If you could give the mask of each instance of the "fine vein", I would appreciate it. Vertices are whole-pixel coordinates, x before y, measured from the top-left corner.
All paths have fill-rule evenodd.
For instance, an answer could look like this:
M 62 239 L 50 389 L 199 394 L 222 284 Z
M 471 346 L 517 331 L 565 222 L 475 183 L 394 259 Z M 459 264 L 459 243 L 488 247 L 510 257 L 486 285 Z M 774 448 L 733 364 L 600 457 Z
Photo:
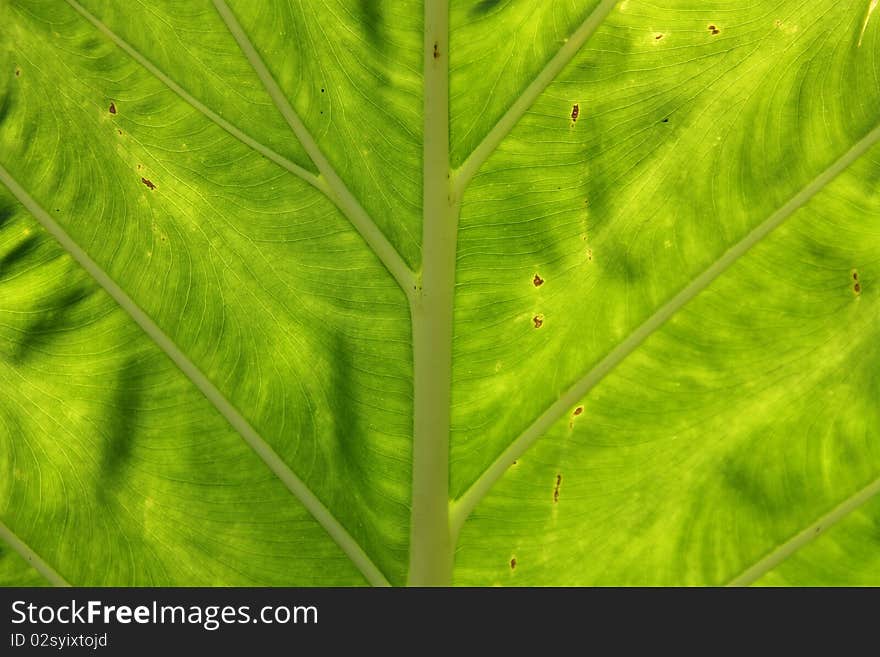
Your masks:
M 214 5 L 227 27 L 263 84 L 275 105 L 287 122 L 326 182 L 328 195 L 348 218 L 391 274 L 404 292 L 411 298 L 416 288 L 416 280 L 413 273 L 397 251 L 350 191 L 327 159 L 275 80 L 243 29 L 224 0 L 213 0 Z
M 738 259 L 806 203 L 880 139 L 880 125 L 878 125 L 844 154 L 781 207 L 744 237 L 670 300 L 662 306 L 563 394 L 520 434 L 454 504 L 450 520 L 455 534 L 473 509 L 505 472 L 511 464 L 589 391 L 674 314 L 709 285 Z
M 538 97 L 572 59 L 604 20 L 616 4 L 616 0 L 603 0 L 591 13 L 510 107 L 458 169 L 456 175 L 456 187 L 457 195 L 460 199 L 463 192 L 473 176 Z
M 381 586 L 390 584 L 356 541 L 305 484 L 296 475 L 223 394 L 162 330 L 122 289 L 64 230 L 24 189 L 1 164 L 0 180 L 35 218 L 132 318 L 150 338 L 154 341 L 205 396 L 288 489 L 305 507 L 359 569 L 371 584 Z
M 69 587 L 70 585 L 63 577 L 48 564 L 28 545 L 23 541 L 6 525 L 0 520 L 0 538 L 13 548 L 24 560 L 54 586 L 59 587 Z
M 221 117 L 195 98 L 165 74 L 129 44 L 111 30 L 95 16 L 90 13 L 75 0 L 66 0 L 71 7 L 96 28 L 187 103 L 243 143 L 273 162 L 297 176 L 323 193 L 327 191 L 322 181 L 314 174 L 296 164 L 249 136 Z
M 797 551 L 812 541 L 835 524 L 880 493 L 880 478 L 873 482 L 850 497 L 814 523 L 781 545 L 729 582 L 727 586 L 746 586 L 752 584 L 765 574 L 777 566 Z

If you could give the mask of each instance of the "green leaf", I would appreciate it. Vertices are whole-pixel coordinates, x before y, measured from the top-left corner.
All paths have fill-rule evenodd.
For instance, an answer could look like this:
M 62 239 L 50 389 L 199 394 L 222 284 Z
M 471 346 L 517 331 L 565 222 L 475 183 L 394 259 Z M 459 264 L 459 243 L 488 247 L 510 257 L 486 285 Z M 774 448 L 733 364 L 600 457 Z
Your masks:
M 9 0 L 0 11 L 0 584 L 148 585 L 577 584 L 877 584 L 880 507 L 880 228 L 880 37 L 872 2 L 697 3 L 468 1 L 284 3 Z

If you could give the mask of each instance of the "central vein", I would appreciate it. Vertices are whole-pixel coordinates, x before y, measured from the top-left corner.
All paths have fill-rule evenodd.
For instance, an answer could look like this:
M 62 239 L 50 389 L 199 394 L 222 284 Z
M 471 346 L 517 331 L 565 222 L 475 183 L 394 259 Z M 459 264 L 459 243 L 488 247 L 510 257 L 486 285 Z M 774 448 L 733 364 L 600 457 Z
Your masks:
M 414 425 L 412 503 L 410 546 L 409 584 L 415 586 L 450 585 L 452 578 L 453 546 L 450 533 L 448 468 L 452 351 L 453 301 L 454 288 L 458 205 L 452 193 L 449 162 L 448 65 L 448 0 L 427 0 L 425 4 L 424 55 L 423 217 L 422 270 L 420 286 L 411 303 L 414 369 Z

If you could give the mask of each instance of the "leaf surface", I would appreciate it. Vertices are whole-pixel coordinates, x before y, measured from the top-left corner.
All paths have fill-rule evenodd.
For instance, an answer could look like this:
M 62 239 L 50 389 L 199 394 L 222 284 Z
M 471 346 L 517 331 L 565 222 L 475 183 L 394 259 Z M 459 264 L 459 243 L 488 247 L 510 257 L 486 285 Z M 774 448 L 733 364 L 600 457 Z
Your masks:
M 444 2 L 150 2 L 23 0 L 0 4 L 0 508 L 5 548 L 0 554 L 0 583 L 65 582 L 80 585 L 361 585 L 411 582 L 424 496 L 417 424 L 426 385 L 450 388 L 448 454 L 435 479 L 447 485 L 456 584 L 875 584 L 880 460 L 880 291 L 880 68 L 878 32 L 865 7 L 836 2 L 708 3 L 453 1 L 443 15 L 449 34 L 433 39 L 432 16 Z M 413 318 L 432 303 L 435 258 L 428 222 L 456 220 L 452 327 L 450 379 L 419 368 Z M 437 136 L 448 130 L 448 162 L 432 165 Z M 449 81 L 449 107 L 431 107 L 440 79 Z

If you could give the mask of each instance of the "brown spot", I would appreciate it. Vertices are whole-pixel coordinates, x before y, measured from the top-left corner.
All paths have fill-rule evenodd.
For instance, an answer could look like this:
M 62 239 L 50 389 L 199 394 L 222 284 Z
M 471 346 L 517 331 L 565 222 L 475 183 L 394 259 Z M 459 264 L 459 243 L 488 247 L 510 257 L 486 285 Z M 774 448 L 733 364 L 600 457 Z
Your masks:
M 540 277 L 540 275 L 536 273 L 534 276 L 533 280 L 533 284 L 535 287 L 539 287 L 544 284 L 544 279 Z
M 661 121 L 664 123 L 668 123 L 669 121 L 669 119 L 667 118 L 665 118 Z
M 574 410 L 573 414 L 574 416 L 578 416 L 582 414 L 584 410 L 583 406 L 579 406 Z
M 720 33 L 720 30 L 713 24 L 708 26 L 708 29 L 712 35 L 716 35 Z
M 540 315 L 535 315 L 532 319 L 534 326 L 535 329 L 538 329 L 543 325 L 544 321 L 543 317 Z
M 554 503 L 558 503 L 560 489 L 562 478 L 562 474 L 557 474 L 556 478 L 556 482 L 553 494 L 553 499 Z
M 513 463 L 513 465 L 516 465 L 517 464 L 517 460 L 514 460 Z
M 578 118 L 579 114 L 579 104 L 575 103 L 572 107 L 571 114 L 571 121 L 576 122 Z
M 821 525 L 820 527 L 816 527 L 815 532 L 816 534 L 820 533 L 821 529 Z
M 853 289 L 856 294 L 860 294 L 861 292 L 861 286 L 858 282 L 854 284 Z
M 661 40 L 664 36 L 664 34 L 660 33 L 662 34 L 658 34 L 655 36 L 655 40 Z
M 515 569 L 516 567 L 517 561 L 515 557 L 512 557 L 510 561 L 510 566 L 511 570 Z
M 110 113 L 115 115 L 117 113 L 117 109 L 114 102 L 111 102 L 108 109 Z
M 437 60 L 440 56 L 439 50 L 439 46 L 437 42 L 435 42 L 433 48 L 433 58 Z
M 117 129 L 118 134 L 121 135 L 123 134 L 121 129 Z
M 153 190 L 155 189 L 155 185 L 150 180 L 143 177 L 141 179 L 142 183 L 150 189 Z
M 21 73 L 21 70 L 17 68 L 16 68 L 14 73 L 16 77 L 19 77 Z
M 855 270 L 852 274 L 853 280 L 858 281 L 858 272 L 856 271 Z
M 588 249 L 587 252 L 587 257 L 589 261 L 592 261 L 593 259 L 593 253 L 591 249 Z

